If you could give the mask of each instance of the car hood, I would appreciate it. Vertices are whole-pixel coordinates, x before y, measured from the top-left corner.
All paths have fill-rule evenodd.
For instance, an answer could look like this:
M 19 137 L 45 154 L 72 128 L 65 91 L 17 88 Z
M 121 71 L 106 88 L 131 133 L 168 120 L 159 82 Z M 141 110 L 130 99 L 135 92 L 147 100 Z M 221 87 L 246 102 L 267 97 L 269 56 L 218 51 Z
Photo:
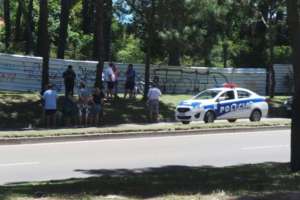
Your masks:
M 212 100 L 197 100 L 192 99 L 188 100 L 185 100 L 180 102 L 178 106 L 179 107 L 184 106 L 185 108 L 185 106 L 194 108 L 198 108 L 202 105 L 205 105 L 210 104 L 214 101 Z

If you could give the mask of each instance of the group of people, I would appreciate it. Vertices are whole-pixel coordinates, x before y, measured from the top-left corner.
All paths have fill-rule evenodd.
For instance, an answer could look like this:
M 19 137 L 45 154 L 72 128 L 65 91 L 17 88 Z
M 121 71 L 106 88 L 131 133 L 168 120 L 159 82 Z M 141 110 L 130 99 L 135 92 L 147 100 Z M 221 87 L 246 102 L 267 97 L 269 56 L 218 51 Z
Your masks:
M 103 80 L 106 84 L 107 92 L 106 94 L 108 98 L 118 97 L 118 88 L 120 75 L 120 71 L 118 67 L 113 63 L 110 63 L 108 67 L 104 71 L 103 76 Z M 124 98 L 126 98 L 128 93 L 129 94 L 129 98 L 131 98 L 135 97 L 136 92 L 135 91 L 135 81 L 136 73 L 134 69 L 132 64 L 129 64 L 125 73 L 125 79 L 126 77 L 125 86 Z
M 77 124 L 77 120 L 80 126 L 85 126 L 89 124 L 98 125 L 103 115 L 104 98 L 116 98 L 118 94 L 118 83 L 120 75 L 119 69 L 112 63 L 110 63 L 108 68 L 105 69 L 102 75 L 103 76 L 103 80 L 106 84 L 106 91 L 98 87 L 94 87 L 92 91 L 89 91 L 84 82 L 80 82 L 77 99 L 74 95 L 74 90 L 76 75 L 71 65 L 64 71 L 63 76 L 65 88 L 65 95 L 62 106 L 62 112 L 65 123 L 65 125 Z M 46 125 L 46 127 L 56 127 L 57 96 L 52 84 L 48 84 L 46 89 L 42 95 Z M 157 122 L 159 111 L 159 97 L 161 96 L 161 92 L 156 86 L 149 89 L 147 104 L 149 109 L 149 119 L 154 122 Z M 129 64 L 125 73 L 126 77 L 124 96 L 125 99 L 129 93 L 129 98 L 135 98 L 135 78 L 136 74 L 132 64 Z

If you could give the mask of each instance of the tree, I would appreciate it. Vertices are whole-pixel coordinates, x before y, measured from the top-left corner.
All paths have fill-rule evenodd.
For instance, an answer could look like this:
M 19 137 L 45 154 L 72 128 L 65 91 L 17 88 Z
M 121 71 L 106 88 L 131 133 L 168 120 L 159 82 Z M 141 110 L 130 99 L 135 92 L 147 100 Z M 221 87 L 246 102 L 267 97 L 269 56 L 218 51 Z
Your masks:
M 10 11 L 10 0 L 4 0 L 4 13 L 5 29 L 5 46 L 6 50 L 8 50 L 10 42 L 11 36 L 11 28 Z
M 15 42 L 17 42 L 21 40 L 21 31 L 22 33 L 21 29 L 22 17 L 24 8 L 23 6 L 23 2 L 24 4 L 23 0 L 18 0 L 18 4 L 16 17 L 15 32 Z
M 107 61 L 111 61 L 112 55 L 112 44 L 111 46 L 112 40 L 112 23 L 113 13 L 112 0 L 105 0 L 104 7 L 105 12 L 104 13 L 104 51 L 104 60 Z
M 70 11 L 71 1 L 73 0 L 61 0 L 61 10 L 60 19 L 59 38 L 57 54 L 57 58 L 64 59 L 64 54 L 66 46 L 66 42 L 68 35 L 68 27 Z
M 300 61 L 299 57 L 300 53 L 300 20 L 299 15 L 300 11 L 299 6 L 300 0 L 287 0 L 288 20 L 289 29 L 290 33 L 291 41 L 291 45 L 293 50 L 293 54 L 292 58 L 294 74 L 294 93 L 292 109 L 293 111 L 292 116 L 291 139 L 291 169 L 293 172 L 300 171 L 300 113 Z
M 38 56 L 39 56 L 43 57 L 42 72 L 41 91 L 44 91 L 46 86 L 49 82 L 49 42 L 48 23 L 48 0 L 40 0 L 40 8 L 39 19 L 38 38 L 38 44 L 37 52 Z
M 98 62 L 96 71 L 96 75 L 95 86 L 100 87 L 102 87 L 102 75 L 104 64 L 104 41 L 103 32 L 104 14 L 103 16 L 104 10 L 104 0 L 95 0 L 96 11 L 95 20 L 94 40 L 93 55 L 95 59 L 97 59 Z
M 84 34 L 88 34 L 93 32 L 94 12 L 95 8 L 94 4 L 95 6 L 94 0 L 82 0 L 82 29 L 84 33 Z
M 33 40 L 34 25 L 33 18 L 33 0 L 29 0 L 28 8 L 26 16 L 26 20 L 27 22 L 26 26 L 25 39 L 26 37 L 25 52 L 27 54 L 29 54 L 33 52 L 33 45 L 34 47 Z

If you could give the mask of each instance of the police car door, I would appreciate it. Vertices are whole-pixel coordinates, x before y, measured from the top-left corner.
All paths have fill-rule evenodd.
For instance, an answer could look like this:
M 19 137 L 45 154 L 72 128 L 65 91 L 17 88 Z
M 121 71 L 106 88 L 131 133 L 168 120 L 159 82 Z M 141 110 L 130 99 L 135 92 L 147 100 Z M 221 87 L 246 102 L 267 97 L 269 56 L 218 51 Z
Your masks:
M 250 107 L 251 101 L 251 94 L 248 92 L 244 90 L 240 89 L 237 90 L 238 104 L 238 108 L 236 113 L 238 118 L 248 118 L 250 116 L 251 112 L 251 105 Z
M 232 119 L 236 118 L 237 100 L 236 95 L 234 90 L 229 90 L 220 95 L 220 96 L 217 101 L 218 103 L 217 119 Z

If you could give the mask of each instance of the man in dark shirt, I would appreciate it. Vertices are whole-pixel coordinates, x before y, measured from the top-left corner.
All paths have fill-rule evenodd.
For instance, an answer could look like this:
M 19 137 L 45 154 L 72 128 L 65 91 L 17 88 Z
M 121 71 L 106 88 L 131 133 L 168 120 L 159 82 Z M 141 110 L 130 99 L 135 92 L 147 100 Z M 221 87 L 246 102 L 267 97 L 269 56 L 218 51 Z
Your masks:
M 69 65 L 67 70 L 66 71 L 65 70 L 63 74 L 65 89 L 65 95 L 69 94 L 73 95 L 74 93 L 74 85 L 76 77 L 76 75 L 72 68 L 72 65 Z

